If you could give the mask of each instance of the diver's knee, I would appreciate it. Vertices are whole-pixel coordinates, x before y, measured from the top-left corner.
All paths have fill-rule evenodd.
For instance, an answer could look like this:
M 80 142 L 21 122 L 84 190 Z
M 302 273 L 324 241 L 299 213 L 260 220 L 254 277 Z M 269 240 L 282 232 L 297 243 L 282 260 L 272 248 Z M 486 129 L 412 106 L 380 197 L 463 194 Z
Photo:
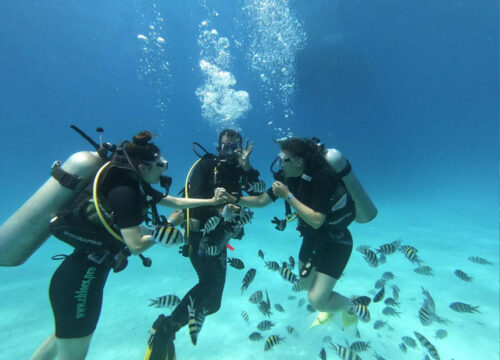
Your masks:
M 318 311 L 324 311 L 327 306 L 328 301 L 328 297 L 323 294 L 316 293 L 309 290 L 308 295 L 308 299 L 311 306 Z

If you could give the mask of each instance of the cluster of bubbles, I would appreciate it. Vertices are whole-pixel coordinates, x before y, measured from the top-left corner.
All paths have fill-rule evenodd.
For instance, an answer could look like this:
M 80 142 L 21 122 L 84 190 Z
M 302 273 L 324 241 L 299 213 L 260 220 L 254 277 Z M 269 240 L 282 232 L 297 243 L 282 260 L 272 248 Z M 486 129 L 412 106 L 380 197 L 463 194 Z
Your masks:
M 167 102 L 170 97 L 172 78 L 170 71 L 170 63 L 166 60 L 167 42 L 162 35 L 164 19 L 157 8 L 156 4 L 153 4 L 153 19 L 149 25 L 148 30 L 146 34 L 138 34 L 137 38 L 141 43 L 141 56 L 139 60 L 139 67 L 138 69 L 139 77 L 147 82 L 150 87 L 156 91 L 155 107 L 160 115 L 160 128 L 164 129 L 164 114 L 167 108 Z
M 248 22 L 245 28 L 249 43 L 248 59 L 251 69 L 258 74 L 266 101 L 265 106 L 270 111 L 275 105 L 276 101 L 280 104 L 284 114 L 284 118 L 288 119 L 293 113 L 291 104 L 296 90 L 296 53 L 306 45 L 306 35 L 301 24 L 291 11 L 288 0 L 245 0 L 244 12 L 246 13 Z
M 198 44 L 200 48 L 200 60 L 199 65 L 204 77 L 204 84 L 195 91 L 201 103 L 202 111 L 202 117 L 218 130 L 225 128 L 230 128 L 239 129 L 238 120 L 244 116 L 251 108 L 249 94 L 245 91 L 239 91 L 235 90 L 236 80 L 234 76 L 230 71 L 231 64 L 230 41 L 227 37 L 220 36 L 217 30 L 209 26 L 209 22 L 206 20 L 200 24 L 200 33 L 198 39 Z

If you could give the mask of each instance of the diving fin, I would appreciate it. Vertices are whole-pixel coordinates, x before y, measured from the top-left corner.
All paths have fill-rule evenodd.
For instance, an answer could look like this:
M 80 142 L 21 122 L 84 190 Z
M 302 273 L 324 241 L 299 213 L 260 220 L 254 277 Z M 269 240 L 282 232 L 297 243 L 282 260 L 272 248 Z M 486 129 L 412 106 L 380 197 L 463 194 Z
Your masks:
M 341 327 L 344 329 L 350 326 L 357 326 L 358 320 L 359 320 L 357 315 L 349 312 L 348 311 L 344 311 L 343 310 L 342 315 Z
M 319 312 L 315 320 L 311 324 L 308 329 L 309 330 L 319 325 L 322 325 L 330 322 L 331 321 L 334 314 L 334 313 L 323 312 Z
M 174 341 L 175 337 L 175 329 L 170 318 L 161 314 L 153 324 L 145 353 L 144 360 L 176 360 Z

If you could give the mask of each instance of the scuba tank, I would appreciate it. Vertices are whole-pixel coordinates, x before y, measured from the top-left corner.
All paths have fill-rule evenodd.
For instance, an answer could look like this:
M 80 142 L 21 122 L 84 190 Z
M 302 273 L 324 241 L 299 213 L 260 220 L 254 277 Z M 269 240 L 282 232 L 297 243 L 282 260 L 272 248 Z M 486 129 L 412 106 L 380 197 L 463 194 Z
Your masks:
M 356 216 L 354 220 L 359 223 L 365 223 L 374 219 L 377 214 L 377 209 L 359 181 L 353 171 L 348 161 L 343 156 L 341 152 L 335 149 L 327 149 L 324 157 L 328 163 L 342 179 L 349 193 L 354 201 L 356 210 Z
M 71 203 L 79 193 L 93 178 L 104 162 L 100 155 L 96 152 L 82 151 L 72 155 L 61 165 L 59 161 L 54 163 L 51 176 L 36 192 L 30 199 L 0 226 L 0 266 L 16 266 L 23 263 L 47 240 L 50 235 L 49 229 L 50 219 Z

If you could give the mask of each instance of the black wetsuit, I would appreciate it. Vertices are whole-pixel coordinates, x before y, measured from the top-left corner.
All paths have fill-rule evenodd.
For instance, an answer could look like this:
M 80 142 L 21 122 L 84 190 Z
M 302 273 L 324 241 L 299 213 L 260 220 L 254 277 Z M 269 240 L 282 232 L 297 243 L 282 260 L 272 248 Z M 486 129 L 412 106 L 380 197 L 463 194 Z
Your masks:
M 326 215 L 325 221 L 320 228 L 314 229 L 299 217 L 297 229 L 303 238 L 299 254 L 300 261 L 305 264 L 309 262 L 317 271 L 338 279 L 346 266 L 352 250 L 352 237 L 347 227 L 354 220 L 355 214 L 354 203 L 341 179 L 327 164 L 321 161 L 307 168 L 301 177 L 286 179 L 287 186 L 293 195 L 301 202 L 313 210 Z M 274 202 L 277 198 L 269 188 L 266 192 Z
M 221 220 L 218 226 L 207 235 L 215 242 L 222 241 L 222 250 L 218 255 L 214 256 L 207 255 L 200 251 L 200 242 L 203 237 L 201 230 L 209 218 L 220 215 L 215 206 L 190 209 L 190 218 L 200 222 L 198 232 L 191 227 L 189 240 L 190 246 L 190 260 L 198 275 L 199 281 L 184 297 L 171 314 L 172 320 L 177 323 L 179 328 L 188 323 L 188 306 L 192 297 L 196 310 L 206 309 L 207 314 L 214 314 L 220 307 L 226 276 L 227 250 L 224 240 L 227 236 L 231 225 Z M 234 195 L 241 196 L 243 189 L 247 189 L 248 184 L 258 181 L 259 172 L 253 169 L 245 173 L 239 166 L 231 165 L 227 163 L 219 163 L 213 156 L 205 155 L 195 168 L 191 177 L 188 195 L 193 198 L 213 198 L 215 187 L 223 187 Z M 243 236 L 243 231 L 234 237 L 239 238 Z M 244 190 L 250 194 L 255 195 L 256 193 Z
M 124 248 L 124 243 L 110 237 L 105 228 L 87 219 L 78 218 L 78 225 L 85 221 L 88 227 L 94 229 L 97 240 L 105 244 L 99 249 L 91 249 L 83 247 L 75 248 L 74 252 L 65 259 L 55 272 L 51 280 L 49 291 L 49 295 L 55 319 L 55 333 L 57 338 L 78 338 L 92 334 L 96 327 L 101 310 L 103 290 L 108 275 L 113 265 L 113 260 L 117 253 Z M 119 229 L 140 225 L 146 219 L 148 207 L 147 198 L 143 190 L 144 187 L 147 192 L 157 203 L 163 195 L 145 184 L 141 187 L 136 176 L 125 170 L 113 168 L 103 185 L 102 194 L 113 214 L 113 223 Z M 73 203 L 73 207 L 83 206 L 80 198 Z M 73 213 L 80 214 L 81 210 L 77 208 Z

